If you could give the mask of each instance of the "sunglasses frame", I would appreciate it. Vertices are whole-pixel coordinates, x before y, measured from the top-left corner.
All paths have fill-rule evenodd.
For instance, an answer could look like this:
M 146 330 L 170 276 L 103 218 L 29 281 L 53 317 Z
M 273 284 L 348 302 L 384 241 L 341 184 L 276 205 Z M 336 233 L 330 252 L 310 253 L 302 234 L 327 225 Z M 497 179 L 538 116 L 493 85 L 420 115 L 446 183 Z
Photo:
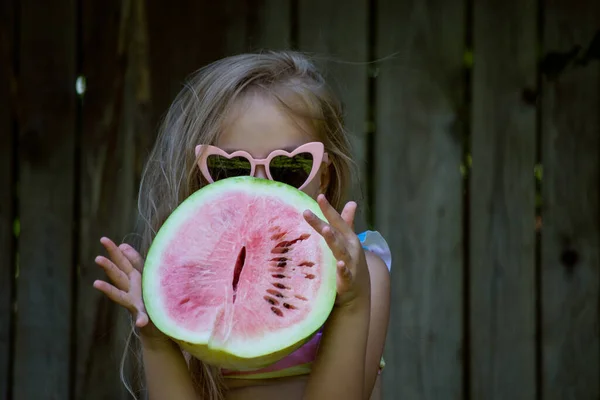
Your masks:
M 229 159 L 237 157 L 242 157 L 246 159 L 250 162 L 250 176 L 255 176 L 256 166 L 260 165 L 264 167 L 267 176 L 269 180 L 275 180 L 271 175 L 269 166 L 272 159 L 278 156 L 285 156 L 292 158 L 296 155 L 303 153 L 310 153 L 313 158 L 312 170 L 303 184 L 297 190 L 301 190 L 309 184 L 314 178 L 318 172 L 322 163 L 329 165 L 329 159 L 328 155 L 324 150 L 324 146 L 322 142 L 310 142 L 300 146 L 290 153 L 284 150 L 274 150 L 265 159 L 257 159 L 247 152 L 240 150 L 228 153 L 218 147 L 211 145 L 196 145 L 195 152 L 198 165 L 205 179 L 210 183 L 214 182 L 208 169 L 207 162 L 208 157 L 212 155 L 219 155 Z

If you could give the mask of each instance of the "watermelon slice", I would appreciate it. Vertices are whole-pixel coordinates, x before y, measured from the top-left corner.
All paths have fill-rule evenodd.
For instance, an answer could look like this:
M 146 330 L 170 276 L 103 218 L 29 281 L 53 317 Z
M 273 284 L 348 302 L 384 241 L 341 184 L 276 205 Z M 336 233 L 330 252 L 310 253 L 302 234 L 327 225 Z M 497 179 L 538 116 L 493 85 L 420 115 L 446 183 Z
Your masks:
M 250 177 L 237 177 L 218 181 L 206 186 L 190 196 L 170 215 L 157 234 L 149 250 L 143 273 L 143 297 L 149 315 L 157 328 L 180 344 L 183 349 L 207 363 L 231 370 L 246 371 L 268 366 L 294 351 L 313 336 L 324 323 L 332 310 L 336 294 L 336 260 L 323 238 L 303 219 L 302 212 L 307 209 L 326 220 L 315 200 L 295 188 L 278 182 Z

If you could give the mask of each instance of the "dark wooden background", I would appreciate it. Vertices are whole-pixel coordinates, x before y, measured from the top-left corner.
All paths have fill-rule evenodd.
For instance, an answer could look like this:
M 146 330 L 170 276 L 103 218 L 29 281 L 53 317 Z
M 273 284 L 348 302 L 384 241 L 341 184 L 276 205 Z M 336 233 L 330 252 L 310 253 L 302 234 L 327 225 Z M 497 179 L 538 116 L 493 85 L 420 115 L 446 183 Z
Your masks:
M 393 250 L 393 300 L 384 374 L 385 399 L 583 400 L 600 398 L 599 270 L 600 112 L 600 2 L 593 0 L 231 0 L 217 1 L 201 0 L 4 0 L 0 2 L 0 399 L 125 399 L 127 394 L 120 381 L 119 366 L 129 326 L 126 316 L 92 289 L 93 280 L 103 275 L 92 260 L 101 252 L 100 235 L 133 242 L 139 173 L 160 118 L 190 72 L 220 57 L 257 48 L 291 48 L 313 53 L 344 100 L 362 180 L 362 227 L 371 226 L 385 234 Z

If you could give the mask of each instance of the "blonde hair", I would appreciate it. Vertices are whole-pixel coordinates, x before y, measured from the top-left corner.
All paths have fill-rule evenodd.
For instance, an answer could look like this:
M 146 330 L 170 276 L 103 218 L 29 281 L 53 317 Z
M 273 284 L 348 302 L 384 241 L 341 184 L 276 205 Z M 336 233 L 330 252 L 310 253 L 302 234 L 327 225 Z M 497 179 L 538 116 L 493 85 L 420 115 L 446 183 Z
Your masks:
M 197 144 L 214 144 L 218 139 L 225 117 L 237 100 L 251 92 L 270 96 L 286 110 L 295 116 L 305 119 L 313 129 L 317 139 L 323 142 L 331 161 L 329 168 L 329 182 L 325 194 L 334 207 L 339 210 L 344 201 L 353 165 L 349 140 L 345 130 L 342 114 L 342 107 L 313 63 L 303 54 L 291 51 L 267 52 L 238 55 L 224 58 L 202 68 L 192 75 L 172 104 L 162 122 L 158 136 L 144 169 L 141 182 L 138 205 L 142 222 L 140 252 L 144 258 L 157 231 L 172 211 L 203 184 L 196 162 L 194 149 Z M 220 371 L 188 356 L 190 370 L 203 399 L 218 400 L 223 399 L 223 385 Z

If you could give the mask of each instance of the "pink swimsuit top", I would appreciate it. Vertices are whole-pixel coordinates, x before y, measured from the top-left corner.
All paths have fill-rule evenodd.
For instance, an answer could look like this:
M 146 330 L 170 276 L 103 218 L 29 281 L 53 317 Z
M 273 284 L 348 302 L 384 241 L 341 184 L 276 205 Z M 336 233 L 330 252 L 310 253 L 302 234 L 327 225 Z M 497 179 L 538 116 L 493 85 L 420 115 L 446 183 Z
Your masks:
M 253 379 L 266 379 L 270 378 L 309 374 L 311 370 L 312 363 L 316 357 L 319 345 L 323 332 L 322 327 L 310 340 L 298 349 L 289 355 L 275 363 L 262 369 L 250 371 L 242 371 L 222 370 L 224 376 L 228 378 Z M 372 252 L 381 257 L 390 270 L 391 267 L 391 253 L 388 245 L 383 237 L 377 231 L 366 231 L 358 235 L 364 249 Z M 382 358 L 380 365 L 380 371 L 383 367 L 384 363 Z

